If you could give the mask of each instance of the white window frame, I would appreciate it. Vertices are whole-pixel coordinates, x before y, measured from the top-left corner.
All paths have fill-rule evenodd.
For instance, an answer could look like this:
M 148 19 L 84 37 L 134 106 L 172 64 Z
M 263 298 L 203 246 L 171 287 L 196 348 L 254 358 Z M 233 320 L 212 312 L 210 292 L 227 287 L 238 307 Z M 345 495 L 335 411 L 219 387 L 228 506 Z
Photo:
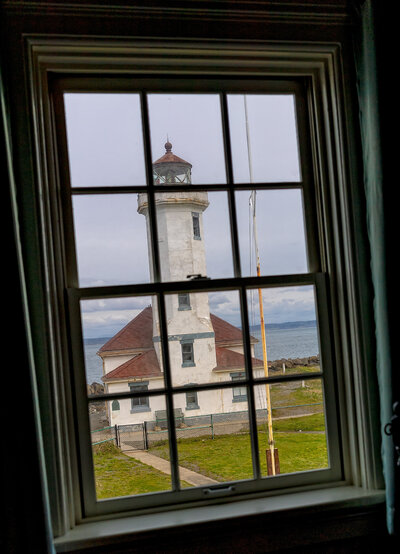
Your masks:
M 63 41 L 29 38 L 27 42 L 30 59 L 30 77 L 34 135 L 37 155 L 37 172 L 41 195 L 41 227 L 43 234 L 43 251 L 48 263 L 46 270 L 48 326 L 52 337 L 47 371 L 54 377 L 53 394 L 57 399 L 54 415 L 59 431 L 52 439 L 55 458 L 47 461 L 57 486 L 50 492 L 53 504 L 59 507 L 53 524 L 61 536 L 76 522 L 88 521 L 94 515 L 104 515 L 132 509 L 128 499 L 118 500 L 114 509 L 111 501 L 96 512 L 81 498 L 75 446 L 70 446 L 70 437 L 75 435 L 70 406 L 71 390 L 66 379 L 67 371 L 57 372 L 56 367 L 66 368 L 69 356 L 66 338 L 64 292 L 60 289 L 59 274 L 63 262 L 53 245 L 66 237 L 52 233 L 56 224 L 50 207 L 55 201 L 52 191 L 60 185 L 54 156 L 56 139 L 49 96 L 49 76 L 66 70 L 71 73 L 82 70 L 82 57 L 87 73 L 112 72 L 117 62 L 128 73 L 146 72 L 150 62 L 152 75 L 169 71 L 190 75 L 194 72 L 221 75 L 260 75 L 283 78 L 295 75 L 309 82 L 308 102 L 313 114 L 313 160 L 317 169 L 315 176 L 320 205 L 323 209 L 317 216 L 324 219 L 320 243 L 324 264 L 329 276 L 325 289 L 331 300 L 333 328 L 328 330 L 323 319 L 320 332 L 332 337 L 338 382 L 338 397 L 340 406 L 342 442 L 344 446 L 341 473 L 333 480 L 321 481 L 318 487 L 363 487 L 370 490 L 380 479 L 376 467 L 376 451 L 372 446 L 367 423 L 358 418 L 366 409 L 366 388 L 363 384 L 361 320 L 357 292 L 357 280 L 351 269 L 356 265 L 351 237 L 351 212 L 347 192 L 352 175 L 346 139 L 344 93 L 340 86 L 343 80 L 339 47 L 335 44 L 322 46 L 281 44 L 244 44 L 220 43 L 217 47 L 207 43 L 139 41 L 116 44 L 112 42 L 73 40 Z M 316 486 L 304 474 L 292 488 L 292 492 L 304 493 Z M 70 294 L 71 306 L 78 303 L 73 290 Z M 62 422 L 65 416 L 68 423 L 64 435 Z M 81 338 L 79 330 L 72 340 L 79 342 Z M 91 469 L 91 461 L 83 458 L 83 463 Z M 213 501 L 208 497 L 199 502 L 207 504 Z M 70 313 L 71 317 L 79 320 L 79 313 Z M 269 494 L 280 486 L 272 484 Z M 68 516 L 62 506 L 70 506 Z M 88 492 L 83 485 L 83 497 Z M 54 244 L 49 239 L 54 236 Z

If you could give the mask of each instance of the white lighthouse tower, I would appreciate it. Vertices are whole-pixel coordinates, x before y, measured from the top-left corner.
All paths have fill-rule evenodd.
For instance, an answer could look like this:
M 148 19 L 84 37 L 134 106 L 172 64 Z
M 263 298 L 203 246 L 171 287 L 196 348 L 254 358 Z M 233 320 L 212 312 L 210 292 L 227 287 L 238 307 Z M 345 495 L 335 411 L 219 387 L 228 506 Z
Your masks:
M 180 192 L 159 192 L 155 197 L 161 271 L 163 281 L 183 281 L 194 275 L 207 276 L 203 223 L 203 213 L 209 205 L 207 192 L 197 191 L 195 187 L 190 191 Z M 208 293 L 183 293 L 166 296 L 166 306 L 169 342 L 170 361 L 175 385 L 209 381 L 212 370 L 216 365 L 215 337 L 210 315 Z M 165 154 L 153 163 L 153 177 L 156 184 L 176 185 L 182 184 L 186 185 L 191 184 L 191 164 L 172 153 L 172 144 L 168 141 L 165 145 Z M 160 336 L 157 307 L 153 304 L 153 340 L 161 368 Z M 138 212 L 146 217 L 148 231 L 149 229 L 147 194 L 138 194 Z M 149 247 L 149 261 L 152 255 Z

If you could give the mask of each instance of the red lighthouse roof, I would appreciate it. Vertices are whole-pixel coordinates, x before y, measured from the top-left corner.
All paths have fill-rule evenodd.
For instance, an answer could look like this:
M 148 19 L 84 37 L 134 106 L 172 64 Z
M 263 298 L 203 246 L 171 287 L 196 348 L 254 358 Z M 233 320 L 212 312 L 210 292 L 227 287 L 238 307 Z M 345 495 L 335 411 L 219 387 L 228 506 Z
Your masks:
M 192 165 L 188 162 L 177 156 L 172 152 L 172 145 L 168 140 L 165 144 L 166 153 L 160 158 L 154 162 L 153 161 L 153 165 L 159 165 L 167 163 L 178 163 L 187 165 L 188 167 L 192 167 Z

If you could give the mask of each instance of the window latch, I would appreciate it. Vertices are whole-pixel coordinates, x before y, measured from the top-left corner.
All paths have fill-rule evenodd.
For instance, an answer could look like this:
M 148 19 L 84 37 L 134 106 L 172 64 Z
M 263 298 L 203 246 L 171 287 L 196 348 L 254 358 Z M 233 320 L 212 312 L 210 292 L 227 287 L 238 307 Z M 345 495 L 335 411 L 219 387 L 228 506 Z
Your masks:
M 397 467 L 400 467 L 400 402 L 395 402 L 393 405 L 393 415 L 391 418 L 390 422 L 385 425 L 384 430 L 385 434 L 392 437 L 393 442 L 395 450 L 397 457 L 397 461 L 396 463 Z
M 210 277 L 204 276 L 200 274 L 191 274 L 186 276 L 188 277 L 186 278 L 193 280 L 210 280 Z
M 207 488 L 203 490 L 204 495 L 210 495 L 214 496 L 227 494 L 235 492 L 235 487 L 231 485 L 229 486 L 216 487 L 211 488 Z

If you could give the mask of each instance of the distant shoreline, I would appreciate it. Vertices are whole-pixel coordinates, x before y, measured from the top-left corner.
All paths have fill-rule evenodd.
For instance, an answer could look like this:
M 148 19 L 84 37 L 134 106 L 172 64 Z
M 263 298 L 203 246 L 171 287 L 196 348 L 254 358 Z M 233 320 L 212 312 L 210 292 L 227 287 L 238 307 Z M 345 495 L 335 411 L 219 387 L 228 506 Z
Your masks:
M 302 328 L 311 328 L 316 327 L 316 320 L 309 320 L 305 321 L 284 322 L 280 323 L 270 323 L 265 325 L 265 328 L 271 330 L 280 330 Z M 100 343 L 105 344 L 111 337 L 98 337 L 94 338 L 85 338 L 84 341 L 85 344 L 96 344 Z M 250 326 L 250 332 L 256 332 L 261 330 L 261 325 Z

